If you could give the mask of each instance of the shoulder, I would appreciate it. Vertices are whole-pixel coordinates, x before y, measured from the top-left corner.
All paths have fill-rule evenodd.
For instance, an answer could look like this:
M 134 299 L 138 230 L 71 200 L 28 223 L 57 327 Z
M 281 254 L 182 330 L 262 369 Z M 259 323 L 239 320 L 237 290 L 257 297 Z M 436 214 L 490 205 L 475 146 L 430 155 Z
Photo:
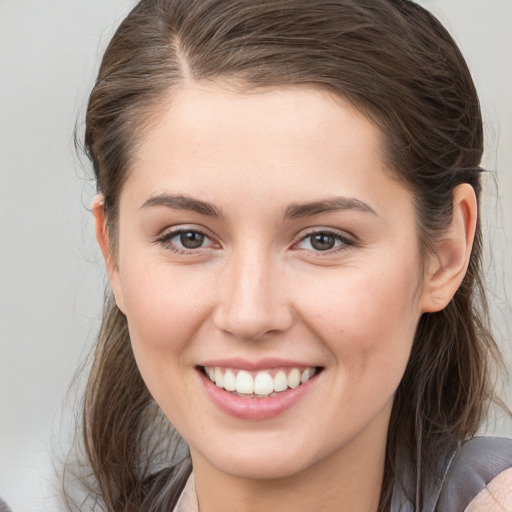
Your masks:
M 492 437 L 478 437 L 469 440 L 464 443 L 455 451 L 447 469 L 440 493 L 438 510 L 465 510 L 469 512 L 512 511 L 512 439 Z
M 512 511 L 512 467 L 495 476 L 488 485 L 474 498 L 466 509 L 466 512 L 507 512 Z
M 0 512 L 11 512 L 11 510 L 3 500 L 0 496 Z

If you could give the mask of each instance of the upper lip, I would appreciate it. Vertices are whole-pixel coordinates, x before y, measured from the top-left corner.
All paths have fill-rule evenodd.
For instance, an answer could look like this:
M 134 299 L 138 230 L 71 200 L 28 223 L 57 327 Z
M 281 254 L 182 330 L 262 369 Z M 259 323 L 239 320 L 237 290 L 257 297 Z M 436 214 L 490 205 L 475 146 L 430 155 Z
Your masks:
M 249 360 L 241 358 L 224 358 L 222 359 L 214 359 L 201 362 L 198 366 L 207 367 L 235 368 L 242 370 L 259 370 L 286 367 L 297 367 L 301 368 L 316 367 L 319 365 L 308 362 L 301 362 L 293 360 L 276 358 L 266 358 L 255 360 Z

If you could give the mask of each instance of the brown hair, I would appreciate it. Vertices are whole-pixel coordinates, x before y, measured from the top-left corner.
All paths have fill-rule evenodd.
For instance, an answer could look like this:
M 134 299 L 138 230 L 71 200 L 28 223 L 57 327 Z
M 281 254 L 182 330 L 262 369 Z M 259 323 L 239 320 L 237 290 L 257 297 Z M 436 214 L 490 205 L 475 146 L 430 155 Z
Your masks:
M 191 81 L 226 79 L 247 88 L 307 84 L 329 89 L 344 97 L 376 123 L 384 134 L 387 156 L 396 174 L 414 192 L 422 254 L 429 255 L 450 221 L 453 189 L 460 183 L 470 183 L 480 195 L 480 161 L 483 150 L 483 130 L 477 94 L 464 59 L 450 35 L 428 11 L 406 0 L 142 0 L 121 24 L 106 51 L 88 106 L 85 139 L 86 150 L 93 163 L 99 193 L 104 194 L 109 233 L 115 248 L 119 195 L 139 140 L 169 91 Z M 409 363 L 396 395 L 389 429 L 385 478 L 379 511 L 389 510 L 398 444 L 406 449 L 417 465 L 417 486 L 421 486 L 421 469 L 434 458 L 440 442 L 455 443 L 474 434 L 485 414 L 485 406 L 493 396 L 487 365 L 500 358 L 489 328 L 485 297 L 481 279 L 481 233 L 478 225 L 469 267 L 461 287 L 445 310 L 421 316 Z M 108 294 L 85 399 L 83 413 L 83 435 L 87 455 L 97 484 L 97 494 L 108 511 L 169 511 L 190 469 L 190 464 L 163 469 L 154 443 L 164 427 L 137 369 L 129 341 L 126 320 Z

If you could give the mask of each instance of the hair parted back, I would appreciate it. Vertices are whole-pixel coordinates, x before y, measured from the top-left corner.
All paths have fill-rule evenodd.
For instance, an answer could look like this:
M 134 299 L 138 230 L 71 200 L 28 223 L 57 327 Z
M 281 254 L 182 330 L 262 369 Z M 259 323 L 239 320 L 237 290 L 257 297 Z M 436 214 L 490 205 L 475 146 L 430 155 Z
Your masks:
M 172 101 L 172 92 L 191 81 L 220 80 L 231 83 L 243 90 L 301 84 L 326 88 L 345 98 L 377 124 L 384 136 L 386 157 L 397 176 L 414 192 L 420 244 L 425 257 L 434 253 L 435 242 L 450 222 L 454 186 L 469 182 L 480 195 L 480 162 L 483 151 L 483 129 L 478 99 L 468 68 L 454 41 L 437 20 L 423 8 L 408 0 L 141 0 L 121 24 L 106 51 L 87 109 L 85 148 L 94 165 L 98 191 L 104 195 L 109 234 L 115 251 L 119 196 L 141 137 L 167 102 Z M 387 463 L 379 511 L 389 510 L 398 444 L 407 449 L 419 467 L 430 462 L 440 442 L 457 442 L 475 433 L 493 396 L 488 364 L 500 358 L 488 326 L 488 317 L 481 277 L 481 236 L 479 225 L 467 274 L 455 297 L 444 310 L 421 316 L 409 363 L 395 398 L 388 438 Z M 156 473 L 150 440 L 157 438 L 163 427 L 132 355 L 126 320 L 108 294 L 85 399 L 83 413 L 83 435 L 88 461 L 94 473 L 98 499 L 108 511 L 169 511 L 191 468 L 187 462 L 177 472 L 170 469 Z

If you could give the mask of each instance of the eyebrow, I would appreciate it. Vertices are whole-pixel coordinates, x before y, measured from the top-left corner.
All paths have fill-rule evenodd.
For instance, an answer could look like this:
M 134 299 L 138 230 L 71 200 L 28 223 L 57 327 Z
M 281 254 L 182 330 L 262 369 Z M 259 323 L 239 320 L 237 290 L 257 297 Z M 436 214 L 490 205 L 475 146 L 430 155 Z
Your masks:
M 178 195 L 160 194 L 152 197 L 143 203 L 140 209 L 158 206 L 163 206 L 174 209 L 178 209 L 192 211 L 204 215 L 212 217 L 223 217 L 222 213 L 213 204 L 183 195 Z
M 293 203 L 287 207 L 284 217 L 286 218 L 293 219 L 312 216 L 323 213 L 341 210 L 354 210 L 377 215 L 377 213 L 367 204 L 355 198 L 339 197 L 335 197 L 306 203 Z
M 292 203 L 286 209 L 284 215 L 284 219 L 295 219 L 312 216 L 323 213 L 342 210 L 354 210 L 377 215 L 375 211 L 366 203 L 354 198 L 340 197 L 336 197 L 305 203 Z M 193 211 L 202 215 L 221 218 L 224 217 L 221 211 L 213 204 L 184 195 L 173 195 L 164 193 L 152 197 L 145 201 L 140 209 L 158 206 L 164 206 L 169 208 Z

